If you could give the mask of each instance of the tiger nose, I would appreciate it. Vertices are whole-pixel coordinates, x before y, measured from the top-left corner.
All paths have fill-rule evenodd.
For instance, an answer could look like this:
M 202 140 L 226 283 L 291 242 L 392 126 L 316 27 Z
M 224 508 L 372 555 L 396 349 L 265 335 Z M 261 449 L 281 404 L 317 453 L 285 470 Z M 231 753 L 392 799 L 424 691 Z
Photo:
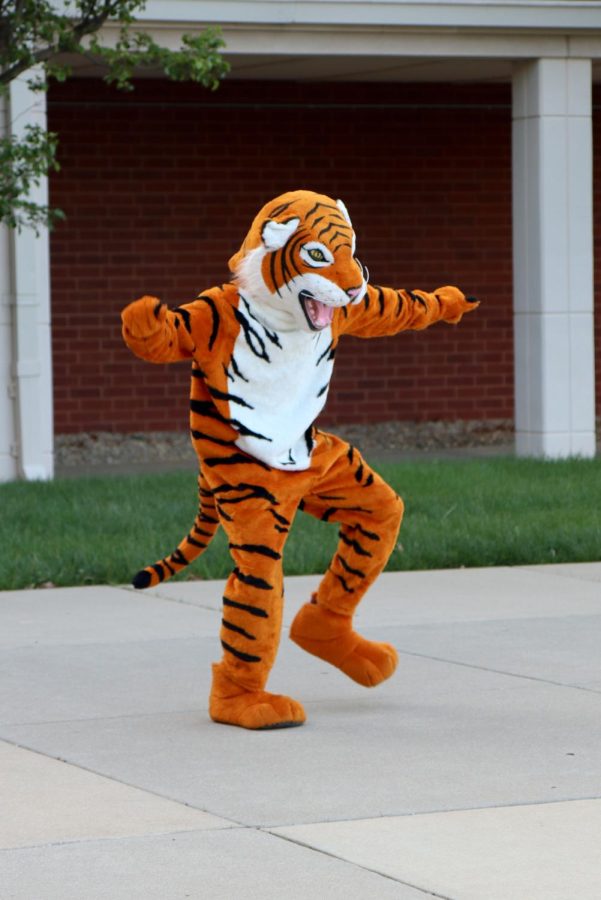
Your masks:
M 353 300 L 357 299 L 361 293 L 362 289 L 362 287 L 357 287 L 355 288 L 351 288 L 346 290 L 347 295 Z

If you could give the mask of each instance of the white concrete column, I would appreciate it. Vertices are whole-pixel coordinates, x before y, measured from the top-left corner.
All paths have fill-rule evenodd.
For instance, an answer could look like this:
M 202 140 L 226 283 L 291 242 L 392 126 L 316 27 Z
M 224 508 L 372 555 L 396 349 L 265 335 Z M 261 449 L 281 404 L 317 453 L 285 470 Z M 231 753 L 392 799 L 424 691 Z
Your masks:
M 5 342 L 0 349 L 5 352 L 0 378 L 8 379 L 8 393 L 14 397 L 12 415 L 5 415 L 1 423 L 6 430 L 0 449 L 9 444 L 17 464 L 5 464 L 0 473 L 0 478 L 23 477 L 27 479 L 47 479 L 53 477 L 53 425 L 50 311 L 49 240 L 47 228 L 39 228 L 37 233 L 31 228 L 14 231 L 3 228 L 0 237 L 0 254 L 4 252 L 0 289 L 6 292 L 10 335 L 4 335 Z M 33 92 L 28 88 L 26 78 L 22 76 L 11 83 L 8 106 L 8 129 L 16 136 L 21 135 L 28 124 L 46 126 L 46 105 L 44 92 Z M 38 186 L 31 191 L 29 198 L 44 205 L 47 201 L 47 178 L 43 178 Z M 5 359 L 11 360 L 7 377 Z M 0 416 L 5 400 L 0 401 Z M 1 384 L 0 391 L 6 392 Z
M 541 59 L 516 66 L 513 79 L 513 200 L 516 453 L 557 458 L 572 455 L 593 456 L 595 452 L 595 378 L 594 366 L 591 69 L 590 59 Z
M 13 297 L 11 281 L 11 242 L 8 228 L 0 224 L 0 481 L 12 480 L 17 477 L 15 398 L 15 386 L 13 382 L 12 360 L 13 356 L 12 325 L 12 313 Z M 0 95 L 0 137 L 4 137 L 8 132 L 8 99 Z

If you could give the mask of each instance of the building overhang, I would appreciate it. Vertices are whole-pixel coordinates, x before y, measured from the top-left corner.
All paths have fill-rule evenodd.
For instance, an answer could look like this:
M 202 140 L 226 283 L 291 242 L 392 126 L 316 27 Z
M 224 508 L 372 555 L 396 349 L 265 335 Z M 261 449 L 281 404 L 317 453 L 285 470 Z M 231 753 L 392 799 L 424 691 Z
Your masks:
M 593 60 L 593 79 L 601 82 L 601 2 L 595 0 L 556 2 L 549 0 L 424 0 L 404 3 L 393 0 L 302 0 L 298 3 L 276 0 L 150 0 L 138 16 L 140 25 L 165 47 L 177 48 L 184 33 L 193 33 L 207 26 L 220 26 L 225 42 L 224 56 L 231 65 L 231 78 L 248 79 L 355 81 L 442 82 L 509 81 L 514 63 L 535 58 L 585 58 Z M 99 75 L 99 71 L 92 60 L 80 60 L 75 63 L 78 75 Z M 102 30 L 103 39 L 110 44 L 116 40 L 119 27 L 109 22 Z

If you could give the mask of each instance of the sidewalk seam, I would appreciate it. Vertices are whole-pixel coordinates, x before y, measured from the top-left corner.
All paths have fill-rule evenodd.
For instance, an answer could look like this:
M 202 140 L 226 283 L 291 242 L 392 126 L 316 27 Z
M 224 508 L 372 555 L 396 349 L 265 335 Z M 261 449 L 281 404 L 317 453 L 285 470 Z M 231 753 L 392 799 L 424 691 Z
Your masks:
M 300 846 L 322 855 L 345 863 L 366 872 L 370 872 L 393 882 L 412 889 L 424 894 L 424 896 L 437 898 L 437 900 L 459 900 L 448 895 L 433 892 L 427 889 L 402 880 L 386 873 L 370 867 L 362 865 L 346 858 L 306 843 L 300 840 L 276 833 L 264 828 L 259 828 L 263 833 L 267 833 L 274 837 L 279 838 L 295 845 Z
M 72 761 L 64 757 L 55 756 L 51 754 L 9 738 L 0 737 L 1 741 L 14 747 L 34 753 L 42 757 L 56 761 L 116 783 L 157 798 L 171 802 L 191 810 L 213 816 L 232 823 L 232 827 L 250 827 L 242 823 L 227 816 L 221 816 L 216 813 L 159 792 L 124 780 Z
M 527 680 L 564 688 L 572 690 L 576 690 L 596 694 L 601 694 L 601 689 L 589 688 L 581 685 L 573 684 L 568 684 L 534 676 L 525 674 L 520 674 L 456 660 L 434 656 L 427 654 L 403 649 L 397 646 L 398 653 L 410 656 L 448 664 L 455 665 L 477 670 L 502 675 L 513 678 Z

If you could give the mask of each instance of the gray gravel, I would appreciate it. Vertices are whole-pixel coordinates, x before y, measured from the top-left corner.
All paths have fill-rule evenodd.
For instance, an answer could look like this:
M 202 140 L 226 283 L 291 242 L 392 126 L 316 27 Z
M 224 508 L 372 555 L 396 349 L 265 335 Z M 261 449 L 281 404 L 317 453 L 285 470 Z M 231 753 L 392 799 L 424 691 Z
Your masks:
M 422 422 L 396 421 L 364 425 L 352 424 L 332 426 L 330 430 L 349 441 L 372 458 L 388 459 L 416 453 L 446 451 L 477 450 L 511 453 L 513 444 L 513 424 L 510 419 L 486 420 Z M 100 468 L 111 470 L 135 467 L 161 468 L 195 466 L 195 457 L 187 430 L 175 432 L 147 432 L 139 433 L 93 432 L 59 435 L 55 439 L 55 460 L 58 472 L 77 469 Z

